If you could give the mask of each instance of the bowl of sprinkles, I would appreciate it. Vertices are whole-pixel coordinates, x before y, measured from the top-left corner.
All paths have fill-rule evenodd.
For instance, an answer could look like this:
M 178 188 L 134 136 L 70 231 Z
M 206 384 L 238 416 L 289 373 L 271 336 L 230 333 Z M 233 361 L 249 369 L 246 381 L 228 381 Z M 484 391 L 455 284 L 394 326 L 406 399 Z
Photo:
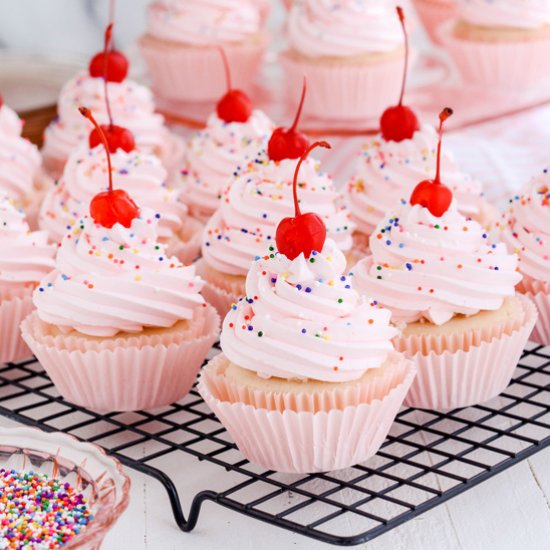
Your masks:
M 105 535 L 127 507 L 129 500 L 130 479 L 124 474 L 121 464 L 96 445 L 82 442 L 71 436 L 60 433 L 46 433 L 34 428 L 21 427 L 12 429 L 0 428 L 0 550 L 39 550 L 85 548 L 91 550 L 99 549 Z

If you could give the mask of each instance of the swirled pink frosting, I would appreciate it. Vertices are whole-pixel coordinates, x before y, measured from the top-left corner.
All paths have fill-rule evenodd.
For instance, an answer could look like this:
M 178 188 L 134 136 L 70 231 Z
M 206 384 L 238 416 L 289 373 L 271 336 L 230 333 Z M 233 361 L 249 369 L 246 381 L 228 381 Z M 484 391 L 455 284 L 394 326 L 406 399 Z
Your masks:
M 0 195 L 0 290 L 24 286 L 33 286 L 54 268 L 55 247 L 48 244 L 48 236 L 46 232 L 42 231 L 31 232 L 25 218 L 23 211 L 15 207 L 12 201 L 4 195 Z
M 263 154 L 227 186 L 223 193 L 220 207 L 208 222 L 203 235 L 202 255 L 210 266 L 224 273 L 236 275 L 245 275 L 254 259 L 262 254 L 267 246 L 274 242 L 277 226 L 281 219 L 294 215 L 292 184 L 297 160 L 269 161 Z M 332 180 L 328 175 L 319 172 L 319 163 L 310 157 L 302 164 L 299 180 L 299 199 L 304 210 L 314 212 L 324 219 L 327 229 L 327 234 L 343 252 L 351 250 L 354 225 L 339 193 L 335 190 Z
M 256 158 L 260 150 L 265 148 L 274 127 L 273 122 L 261 111 L 255 109 L 246 123 L 226 123 L 214 113 L 208 119 L 206 128 L 198 133 L 189 141 L 186 156 L 186 167 L 182 174 L 183 184 L 186 190 L 185 199 L 194 215 L 205 221 L 218 208 L 220 194 L 238 169 L 242 169 Z
M 84 216 L 89 213 L 89 203 L 95 195 L 108 188 L 107 161 L 102 144 L 90 150 L 87 145 L 82 145 L 71 154 L 57 186 L 50 190 L 44 198 L 39 218 L 40 227 L 48 230 L 52 238 L 58 241 Z M 187 213 L 187 207 L 181 200 L 181 191 L 168 184 L 166 170 L 156 156 L 134 150 L 128 154 L 119 148 L 111 157 L 113 172 L 113 184 L 116 189 L 124 189 L 130 194 L 136 203 L 155 210 L 160 216 L 158 227 L 159 238 L 169 238 L 182 229 L 183 219 Z
M 434 179 L 436 167 L 437 133 L 431 125 L 423 125 L 419 131 L 415 132 L 412 138 L 398 142 L 384 140 L 380 134 L 365 143 L 359 155 L 355 174 L 349 182 L 346 191 L 347 201 L 353 220 L 357 225 L 358 230 L 369 235 L 383 218 L 401 199 L 408 200 L 416 184 L 423 179 Z M 442 151 L 442 178 L 445 184 L 451 188 L 457 200 L 460 211 L 467 216 L 479 215 L 482 201 L 482 187 L 480 183 L 462 172 L 450 154 Z
M 534 29 L 550 24 L 550 3 L 546 0 L 455 0 L 459 18 L 471 24 L 487 27 L 504 27 Z
M 23 121 L 19 117 L 15 111 L 5 104 L 0 107 L 0 135 L 15 137 L 20 137 L 22 132 L 23 126 Z
M 441 217 L 435 217 L 426 208 L 404 204 L 380 222 L 370 239 L 372 255 L 360 261 L 354 268 L 356 282 L 359 289 L 369 295 L 375 296 L 382 305 L 392 310 L 392 321 L 408 323 L 424 319 L 438 325 L 443 324 L 457 314 L 472 315 L 482 310 L 498 310 L 506 297 L 514 295 L 514 287 L 521 279 L 517 266 L 517 255 L 508 253 L 504 243 L 492 244 L 483 228 L 475 221 L 469 220 L 459 213 L 454 200 L 449 210 Z
M 117 223 L 110 230 L 97 224 L 89 217 L 84 217 L 79 225 L 64 237 L 58 250 L 54 271 L 42 280 L 32 296 L 40 319 L 68 331 L 73 329 L 84 334 L 103 337 L 113 336 L 120 332 L 138 332 L 147 327 L 172 327 L 178 320 L 192 319 L 195 308 L 202 305 L 204 301 L 200 293 L 203 282 L 195 273 L 194 266 L 185 266 L 175 258 L 166 257 L 165 247 L 156 241 L 156 218 L 152 210 L 142 209 L 140 216 L 133 221 L 129 229 Z
M 510 251 L 519 254 L 519 266 L 522 273 L 533 279 L 550 283 L 550 175 L 547 168 L 543 173 L 533 179 L 522 194 L 511 199 L 509 209 L 504 215 L 502 238 L 507 244 Z
M 88 141 L 90 132 L 93 128 L 92 124 L 78 112 L 78 107 L 84 105 L 92 111 L 99 124 L 109 123 L 105 100 L 103 79 L 91 77 L 87 72 L 81 72 L 65 84 L 58 99 L 58 117 L 46 128 L 43 152 L 44 156 L 65 161 L 73 150 L 79 145 Z M 151 91 L 146 87 L 130 80 L 126 80 L 120 83 L 111 82 L 107 85 L 113 118 L 116 124 L 129 129 L 134 135 L 139 150 L 159 155 L 168 168 L 174 156 L 179 157 L 175 160 L 180 163 L 183 152 L 183 144 L 179 138 L 174 137 L 164 125 L 164 118 L 155 112 L 155 107 Z
M 352 1 L 330 0 L 303 0 L 293 4 L 289 17 L 288 26 L 289 43 L 292 49 L 310 57 L 343 57 L 360 55 L 372 52 L 390 52 L 402 46 L 403 36 L 393 3 L 387 0 L 356 0 Z
M 390 311 L 379 308 L 353 289 L 352 277 L 344 275 L 346 259 L 333 241 L 327 240 L 322 252 L 313 254 L 308 261 L 301 255 L 293 261 L 274 251 L 253 263 L 246 279 L 247 297 L 234 306 L 225 318 L 221 338 L 222 349 L 228 359 L 241 367 L 257 372 L 261 377 L 277 377 L 289 379 L 310 379 L 333 382 L 342 382 L 360 378 L 367 369 L 380 367 L 392 349 L 391 339 L 398 333 L 390 324 Z
M 151 3 L 148 12 L 148 32 L 159 39 L 200 46 L 237 42 L 243 41 L 259 32 L 261 24 L 260 9 L 260 3 L 249 0 L 161 0 Z

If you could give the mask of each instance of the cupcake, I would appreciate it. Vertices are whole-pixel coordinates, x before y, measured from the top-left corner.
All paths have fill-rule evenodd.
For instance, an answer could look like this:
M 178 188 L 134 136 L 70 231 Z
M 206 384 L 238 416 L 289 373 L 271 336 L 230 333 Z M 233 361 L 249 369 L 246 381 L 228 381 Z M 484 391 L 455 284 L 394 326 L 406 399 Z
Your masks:
M 423 24 L 426 31 L 431 39 L 438 44 L 442 43 L 438 35 L 437 30 L 443 23 L 456 17 L 456 9 L 455 0 L 413 0 L 414 6 Z
M 451 190 L 439 180 L 439 163 L 435 179 L 422 181 L 414 190 L 409 203 L 401 204 L 378 225 L 370 240 L 371 255 L 360 261 L 354 269 L 357 286 L 362 292 L 376 297 L 379 303 L 392 311 L 392 321 L 402 328 L 402 333 L 394 339 L 395 348 L 414 360 L 418 373 L 405 402 L 412 407 L 435 410 L 447 410 L 485 402 L 502 392 L 509 383 L 536 319 L 536 309 L 529 299 L 515 293 L 514 287 L 521 279 L 517 266 L 517 256 L 508 253 L 503 243 L 491 243 L 487 234 L 480 224 L 464 216 L 459 212 Z M 449 113 L 443 111 L 442 122 Z
M 33 310 L 32 295 L 34 289 L 40 280 L 54 268 L 55 247 L 48 244 L 47 232 L 31 232 L 25 218 L 23 211 L 17 208 L 12 200 L 0 193 L 0 249 L 2 253 L 0 259 L 0 363 L 18 361 L 33 355 L 22 339 L 19 328 L 21 321 Z
M 522 193 L 513 197 L 508 210 L 503 217 L 501 238 L 508 245 L 510 252 L 516 253 L 519 257 L 519 268 L 524 277 L 517 287 L 517 290 L 535 302 L 539 312 L 539 316 L 532 334 L 532 340 L 545 345 L 550 345 L 550 191 L 550 177 L 547 168 L 542 173 L 535 177 Z
M 200 293 L 202 283 L 193 266 L 186 266 L 166 254 L 165 246 L 156 241 L 157 216 L 152 210 L 138 207 L 123 189 L 113 189 L 111 180 L 109 190 L 95 196 L 90 205 L 90 216 L 85 216 L 64 237 L 58 249 L 54 271 L 43 279 L 33 295 L 36 311 L 26 318 L 21 325 L 23 337 L 49 375 L 63 397 L 72 403 L 100 412 L 148 409 L 166 405 L 183 397 L 190 389 L 202 362 L 218 334 L 219 317 L 213 308 L 206 305 Z M 93 118 L 87 109 L 82 109 L 83 115 Z
M 431 125 L 421 124 L 411 108 L 403 104 L 406 85 L 407 68 L 405 68 L 398 105 L 386 108 L 380 119 L 380 133 L 366 141 L 359 153 L 355 171 L 346 188 L 346 198 L 353 220 L 357 227 L 354 237 L 356 255 L 364 255 L 368 249 L 368 238 L 378 224 L 399 201 L 406 201 L 418 180 L 426 177 L 434 172 L 436 163 L 438 139 L 436 131 Z M 487 224 L 499 215 L 482 199 L 482 185 L 461 171 L 451 155 L 445 151 L 440 159 L 447 182 L 457 200 L 461 212 Z M 408 58 L 408 39 L 402 10 L 397 8 L 404 34 L 406 49 L 406 65 Z
M 4 104 L 0 97 L 0 193 L 6 195 L 15 202 L 16 206 L 26 211 L 28 220 L 32 227 L 36 228 L 36 219 L 41 199 L 44 192 L 54 184 L 42 169 L 42 162 L 40 154 L 36 146 L 22 136 L 23 122 L 11 108 Z
M 544 79 L 550 70 L 550 4 L 544 0 L 503 0 L 496 2 L 481 0 L 456 0 L 457 19 L 447 23 L 439 31 L 442 42 L 455 62 L 465 82 L 504 91 L 512 89 L 528 91 L 531 87 Z
M 246 297 L 233 307 L 224 320 L 221 341 L 222 353 L 209 362 L 201 374 L 199 392 L 227 429 L 240 450 L 248 460 L 265 468 L 287 473 L 305 473 L 342 469 L 366 460 L 375 454 L 385 438 L 415 374 L 414 366 L 393 350 L 391 340 L 397 332 L 389 323 L 390 313 L 356 292 L 353 286 L 353 278 L 345 275 L 346 259 L 332 240 L 326 238 L 322 219 L 314 214 L 297 212 L 295 217 L 282 220 L 277 230 L 277 247 L 252 264 L 246 280 Z
M 222 2 L 213 2 L 206 0 L 157 0 L 149 6 L 146 34 L 139 41 L 140 48 L 147 64 L 156 93 L 163 98 L 169 100 L 198 102 L 213 101 L 223 93 L 224 85 L 218 48 L 223 46 L 234 70 L 234 81 L 236 86 L 251 93 L 267 42 L 267 36 L 261 27 L 265 4 L 252 0 L 226 0 Z
M 93 128 L 89 121 L 79 115 L 77 107 L 82 104 L 90 105 L 101 124 L 107 124 L 112 119 L 133 133 L 137 146 L 141 151 L 159 156 L 171 177 L 175 177 L 181 168 L 185 145 L 181 138 L 168 130 L 161 115 L 155 112 L 155 106 L 151 91 L 146 87 L 126 78 L 129 62 L 119 64 L 115 62 L 125 58 L 120 52 L 110 49 L 110 25 L 106 32 L 106 45 L 105 52 L 98 54 L 92 59 L 88 71 L 79 73 L 63 86 L 58 101 L 58 116 L 46 129 L 44 137 L 45 141 L 42 152 L 46 168 L 55 178 L 59 178 L 70 154 L 77 146 L 87 141 L 90 132 Z M 103 79 L 104 54 L 111 63 L 107 78 Z M 110 98 L 111 113 L 108 112 L 106 100 L 107 90 Z
M 309 156 L 302 164 L 300 180 L 295 181 L 296 161 L 294 151 L 278 151 L 275 143 L 285 129 L 276 129 L 269 143 L 267 152 L 262 152 L 254 161 L 243 167 L 239 174 L 228 184 L 223 192 L 220 206 L 207 223 L 203 233 L 202 248 L 202 257 L 197 263 L 197 271 L 206 282 L 202 293 L 223 317 L 233 303 L 245 294 L 245 281 L 251 262 L 264 254 L 268 247 L 274 248 L 275 234 L 281 219 L 294 213 L 297 206 L 295 199 L 295 189 L 299 187 L 302 200 L 311 205 L 323 220 L 329 237 L 341 251 L 347 254 L 351 251 L 353 224 L 340 194 L 336 191 L 331 177 L 321 172 L 319 162 Z M 291 128 L 290 133 L 307 147 L 307 138 Z
M 360 0 L 353 2 L 343 2 L 335 0 L 304 0 L 293 4 L 289 15 L 288 26 L 289 49 L 281 55 L 287 88 L 290 93 L 298 86 L 304 74 L 308 75 L 312 90 L 304 108 L 305 114 L 315 118 L 342 121 L 364 120 L 379 113 L 397 88 L 401 79 L 404 53 L 401 33 L 394 5 L 386 0 Z
M 185 157 L 185 167 L 181 174 L 181 184 L 185 191 L 185 200 L 189 206 L 191 214 L 200 221 L 206 222 L 219 206 L 221 193 L 236 171 L 253 161 L 261 150 L 265 148 L 274 126 L 272 122 L 263 111 L 253 108 L 251 101 L 243 91 L 232 87 L 228 61 L 224 49 L 216 53 L 224 62 L 227 90 L 218 102 L 215 112 L 210 115 L 205 128 L 189 140 Z

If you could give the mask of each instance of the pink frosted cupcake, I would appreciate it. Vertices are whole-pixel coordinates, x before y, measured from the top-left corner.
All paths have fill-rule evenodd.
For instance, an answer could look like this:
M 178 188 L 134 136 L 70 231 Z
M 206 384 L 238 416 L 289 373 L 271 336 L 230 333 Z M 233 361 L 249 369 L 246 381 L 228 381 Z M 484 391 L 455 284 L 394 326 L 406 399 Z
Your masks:
M 449 188 L 441 183 L 438 168 L 435 180 L 423 180 L 414 190 L 409 203 L 397 207 L 378 226 L 370 241 L 371 255 L 359 262 L 354 268 L 355 278 L 358 288 L 392 311 L 392 321 L 404 330 L 402 334 L 394 339 L 395 348 L 414 360 L 419 370 L 406 400 L 409 406 L 435 410 L 444 410 L 467 406 L 487 401 L 502 392 L 509 383 L 536 319 L 536 309 L 529 299 L 515 293 L 514 287 L 521 279 L 517 266 L 517 255 L 508 254 L 504 243 L 492 244 L 486 232 L 478 223 L 463 216 L 458 210 Z
M 261 3 L 253 0 L 225 0 L 221 2 L 213 2 L 206 0 L 158 0 L 149 5 L 147 31 L 139 43 L 149 69 L 156 93 L 165 99 L 196 102 L 213 101 L 222 94 L 225 86 L 218 48 L 223 46 L 234 72 L 233 76 L 236 87 L 251 93 L 267 42 L 267 36 L 261 27 L 262 22 Z
M 181 168 L 185 146 L 184 141 L 165 126 L 163 117 L 156 112 L 152 94 L 148 88 L 126 78 L 128 63 L 115 74 L 109 73 L 106 87 L 101 69 L 104 63 L 93 63 L 102 53 L 95 55 L 88 71 L 79 73 L 63 86 L 58 101 L 58 116 L 48 127 L 45 132 L 42 152 L 46 169 L 56 178 L 61 176 L 65 164 L 71 152 L 79 145 L 86 142 L 93 127 L 90 122 L 80 116 L 76 107 L 82 104 L 89 105 L 97 117 L 100 124 L 108 124 L 112 118 L 120 125 L 130 130 L 140 151 L 157 155 L 161 160 L 169 173 L 170 177 L 175 177 Z M 107 55 L 124 56 L 120 53 L 110 49 L 109 43 L 106 38 Z M 107 108 L 106 95 L 107 88 L 110 100 L 111 117 Z M 110 32 L 109 26 L 105 34 Z
M 267 249 L 275 247 L 275 233 L 280 220 L 293 214 L 295 207 L 293 195 L 294 183 L 300 190 L 301 200 L 312 207 L 323 220 L 329 237 L 342 252 L 349 253 L 352 247 L 352 233 L 354 226 L 340 194 L 336 191 L 332 178 L 321 171 L 319 162 L 311 157 L 302 163 L 299 181 L 293 182 L 297 163 L 296 159 L 270 160 L 267 153 L 263 153 L 230 182 L 223 193 L 220 207 L 207 223 L 203 234 L 202 257 L 197 263 L 197 271 L 206 282 L 203 293 L 206 299 L 217 308 L 221 316 L 225 315 L 232 304 L 245 294 L 245 281 L 251 262 L 264 254 Z
M 404 49 L 399 22 L 395 15 L 394 4 L 385 0 L 363 0 L 352 2 L 344 2 L 333 0 L 304 0 L 293 5 L 289 15 L 288 28 L 289 49 L 283 53 L 281 59 L 288 91 L 292 94 L 306 73 L 312 89 L 303 110 L 306 114 L 316 118 L 347 121 L 364 119 L 377 115 L 398 88 L 403 68 Z
M 199 384 L 199 392 L 224 425 L 245 457 L 260 466 L 282 472 L 301 473 L 337 470 L 365 461 L 376 453 L 386 436 L 415 374 L 414 366 L 392 350 L 391 339 L 397 331 L 389 325 L 390 313 L 361 297 L 353 287 L 353 278 L 345 275 L 346 259 L 332 240 L 325 240 L 322 219 L 312 213 L 302 214 L 299 210 L 294 218 L 284 218 L 277 230 L 277 250 L 267 251 L 266 255 L 252 264 L 246 280 L 246 297 L 233 307 L 225 319 L 221 337 L 222 352 L 203 369 Z
M 518 254 L 520 271 L 523 275 L 523 279 L 518 285 L 517 289 L 535 302 L 539 312 L 538 320 L 532 335 L 532 340 L 545 345 L 550 345 L 550 185 L 550 178 L 547 168 L 541 174 L 534 178 L 521 195 L 516 195 L 510 202 L 510 207 L 503 217 L 502 230 L 502 238 L 508 245 L 510 251 Z
M 45 190 L 53 186 L 53 181 L 42 171 L 42 159 L 36 146 L 22 136 L 23 122 L 12 109 L 3 103 L 0 96 L 0 192 L 14 200 L 17 207 L 25 209 L 27 213 L 27 218 L 32 227 L 36 228 L 36 219 L 41 199 Z
M 47 232 L 31 232 L 22 211 L 16 208 L 13 202 L 0 193 L 0 357 L 0 363 L 17 361 L 33 355 L 22 339 L 18 325 L 33 309 L 32 292 L 41 279 L 54 268 L 55 247 L 48 244 Z
M 157 214 L 148 209 L 140 210 L 124 190 L 112 188 L 112 179 L 108 190 L 95 196 L 90 205 L 90 217 L 86 216 L 62 239 L 56 258 L 56 269 L 42 281 L 32 297 L 38 310 L 25 319 L 21 326 L 24 339 L 37 357 L 64 398 L 79 405 L 98 411 L 117 411 L 154 408 L 166 405 L 183 397 L 190 389 L 203 360 L 218 335 L 219 318 L 213 307 L 206 305 L 200 293 L 203 284 L 192 266 L 186 267 L 175 258 L 167 255 L 164 246 L 156 241 Z M 83 114 L 93 120 L 88 110 L 82 109 Z M 103 135 L 103 142 L 107 150 L 107 141 Z
M 455 0 L 413 0 L 414 6 L 423 24 L 426 31 L 432 40 L 439 44 L 441 41 L 437 31 L 440 26 L 447 21 L 456 17 L 456 9 Z
M 458 67 L 465 81 L 498 90 L 518 89 L 527 90 L 533 85 L 545 79 L 550 70 L 550 3 L 544 0 L 500 0 L 495 2 L 484 0 L 456 0 L 457 20 L 444 25 L 440 30 L 440 36 L 443 44 L 448 50 Z
M 181 175 L 181 183 L 184 189 L 184 200 L 188 204 L 191 214 L 200 221 L 206 222 L 219 206 L 221 193 L 237 171 L 242 169 L 254 161 L 260 151 L 264 149 L 274 127 L 273 123 L 262 111 L 248 107 L 243 120 L 232 120 L 225 112 L 220 110 L 220 102 L 216 111 L 210 115 L 206 127 L 189 140 L 186 153 L 185 167 Z

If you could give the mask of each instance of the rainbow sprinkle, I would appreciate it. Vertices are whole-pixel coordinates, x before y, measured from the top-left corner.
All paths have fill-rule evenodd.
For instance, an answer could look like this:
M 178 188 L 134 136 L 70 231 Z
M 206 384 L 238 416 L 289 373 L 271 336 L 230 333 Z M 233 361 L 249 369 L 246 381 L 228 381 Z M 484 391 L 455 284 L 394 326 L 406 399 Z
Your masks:
M 31 472 L 26 473 L 10 470 L 0 469 L 0 550 L 18 550 L 26 548 L 34 550 L 47 550 L 62 547 L 82 531 L 93 518 L 84 496 L 68 483 L 63 483 L 57 479 L 50 479 L 48 475 Z

